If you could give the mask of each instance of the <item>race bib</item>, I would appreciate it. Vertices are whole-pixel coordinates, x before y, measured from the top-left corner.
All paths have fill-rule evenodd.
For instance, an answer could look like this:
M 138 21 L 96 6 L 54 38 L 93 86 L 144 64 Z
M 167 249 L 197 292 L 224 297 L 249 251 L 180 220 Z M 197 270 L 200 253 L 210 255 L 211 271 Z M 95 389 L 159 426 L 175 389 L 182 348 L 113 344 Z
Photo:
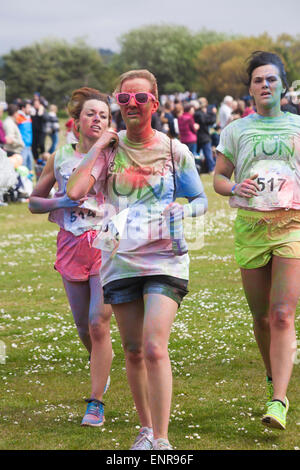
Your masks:
M 295 177 L 293 170 L 283 161 L 265 160 L 260 160 L 254 164 L 251 170 L 252 175 L 254 174 L 258 174 L 257 180 L 255 180 L 259 187 L 258 195 L 249 199 L 249 207 L 253 207 L 254 209 L 267 210 L 275 208 L 288 208 L 292 206 L 294 193 Z
M 73 207 L 68 209 L 64 211 L 64 224 L 65 230 L 69 231 L 73 233 L 77 233 L 82 232 L 87 229 L 92 228 L 98 225 L 101 226 L 103 215 L 101 207 L 99 207 L 96 198 L 90 198 L 79 207 Z

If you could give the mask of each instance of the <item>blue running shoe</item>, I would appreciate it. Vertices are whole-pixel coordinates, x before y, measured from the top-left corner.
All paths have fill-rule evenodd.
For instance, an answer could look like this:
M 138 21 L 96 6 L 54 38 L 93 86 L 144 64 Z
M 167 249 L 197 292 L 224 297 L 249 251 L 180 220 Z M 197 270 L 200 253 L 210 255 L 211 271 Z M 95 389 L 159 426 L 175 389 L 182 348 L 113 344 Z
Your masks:
M 87 399 L 84 401 L 88 402 L 86 412 L 82 420 L 81 425 L 82 426 L 101 426 L 103 425 L 105 421 L 104 414 L 104 403 L 96 399 Z

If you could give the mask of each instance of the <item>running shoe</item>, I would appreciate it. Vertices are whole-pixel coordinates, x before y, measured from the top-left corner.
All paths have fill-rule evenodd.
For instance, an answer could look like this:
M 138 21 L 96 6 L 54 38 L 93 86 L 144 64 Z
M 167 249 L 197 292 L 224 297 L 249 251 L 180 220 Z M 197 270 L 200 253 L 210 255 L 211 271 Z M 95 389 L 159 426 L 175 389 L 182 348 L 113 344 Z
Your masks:
M 270 402 L 273 400 L 274 390 L 272 379 L 269 379 L 268 375 L 266 378 L 267 386 L 267 393 L 266 391 L 267 397 L 267 401 Z M 285 402 L 288 412 L 289 405 L 289 401 L 287 397 L 285 397 Z
M 152 444 L 153 440 L 153 432 L 152 428 L 144 427 L 142 427 L 136 439 L 135 440 L 133 445 L 130 450 L 152 450 L 153 448 Z
M 88 402 L 87 409 L 81 423 L 82 426 L 101 426 L 103 425 L 105 421 L 104 414 L 104 403 L 96 399 L 87 399 L 84 401 Z
M 153 450 L 159 450 L 163 451 L 168 450 L 173 450 L 172 446 L 171 445 L 167 439 L 159 438 L 155 440 L 153 440 Z
M 269 427 L 284 430 L 286 427 L 286 419 L 289 406 L 289 402 L 286 396 L 285 401 L 286 406 L 283 405 L 281 401 L 275 400 L 267 402 L 267 412 L 262 419 L 262 423 Z
M 274 390 L 272 379 L 269 379 L 268 375 L 266 378 L 267 382 L 267 399 L 268 401 L 272 401 L 273 400 Z M 287 411 L 288 411 L 290 404 L 287 396 L 284 400 Z

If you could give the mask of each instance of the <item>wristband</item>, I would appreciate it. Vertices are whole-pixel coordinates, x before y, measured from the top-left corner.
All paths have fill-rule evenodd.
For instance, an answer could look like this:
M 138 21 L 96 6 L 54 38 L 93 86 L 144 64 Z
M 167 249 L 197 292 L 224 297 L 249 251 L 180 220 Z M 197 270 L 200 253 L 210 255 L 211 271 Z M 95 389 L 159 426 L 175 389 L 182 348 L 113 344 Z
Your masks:
M 234 196 L 235 194 L 235 192 L 234 191 L 237 185 L 237 183 L 235 184 L 234 185 L 231 189 L 231 194 L 229 195 Z

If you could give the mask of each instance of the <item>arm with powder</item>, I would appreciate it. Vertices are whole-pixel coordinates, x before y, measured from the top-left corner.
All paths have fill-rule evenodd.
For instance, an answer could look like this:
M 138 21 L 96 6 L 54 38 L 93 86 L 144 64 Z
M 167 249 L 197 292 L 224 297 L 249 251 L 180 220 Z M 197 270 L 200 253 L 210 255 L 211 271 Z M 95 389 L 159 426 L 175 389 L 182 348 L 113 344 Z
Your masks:
M 93 169 L 98 158 L 101 158 L 100 172 L 102 167 L 103 172 L 106 164 L 105 158 L 100 154 L 103 150 L 112 145 L 117 145 L 118 139 L 117 133 L 114 130 L 110 129 L 104 132 L 86 155 L 76 169 L 70 176 L 67 186 L 67 194 L 71 200 L 77 200 L 85 197 L 95 183 L 95 178 L 92 173 Z
M 56 181 L 54 170 L 54 164 L 55 154 L 53 154 L 48 160 L 46 165 L 30 197 L 29 202 L 29 210 L 33 213 L 45 213 L 52 212 L 53 210 L 70 207 L 75 207 L 84 201 L 73 201 L 65 194 L 59 197 L 49 198 L 50 192 Z

